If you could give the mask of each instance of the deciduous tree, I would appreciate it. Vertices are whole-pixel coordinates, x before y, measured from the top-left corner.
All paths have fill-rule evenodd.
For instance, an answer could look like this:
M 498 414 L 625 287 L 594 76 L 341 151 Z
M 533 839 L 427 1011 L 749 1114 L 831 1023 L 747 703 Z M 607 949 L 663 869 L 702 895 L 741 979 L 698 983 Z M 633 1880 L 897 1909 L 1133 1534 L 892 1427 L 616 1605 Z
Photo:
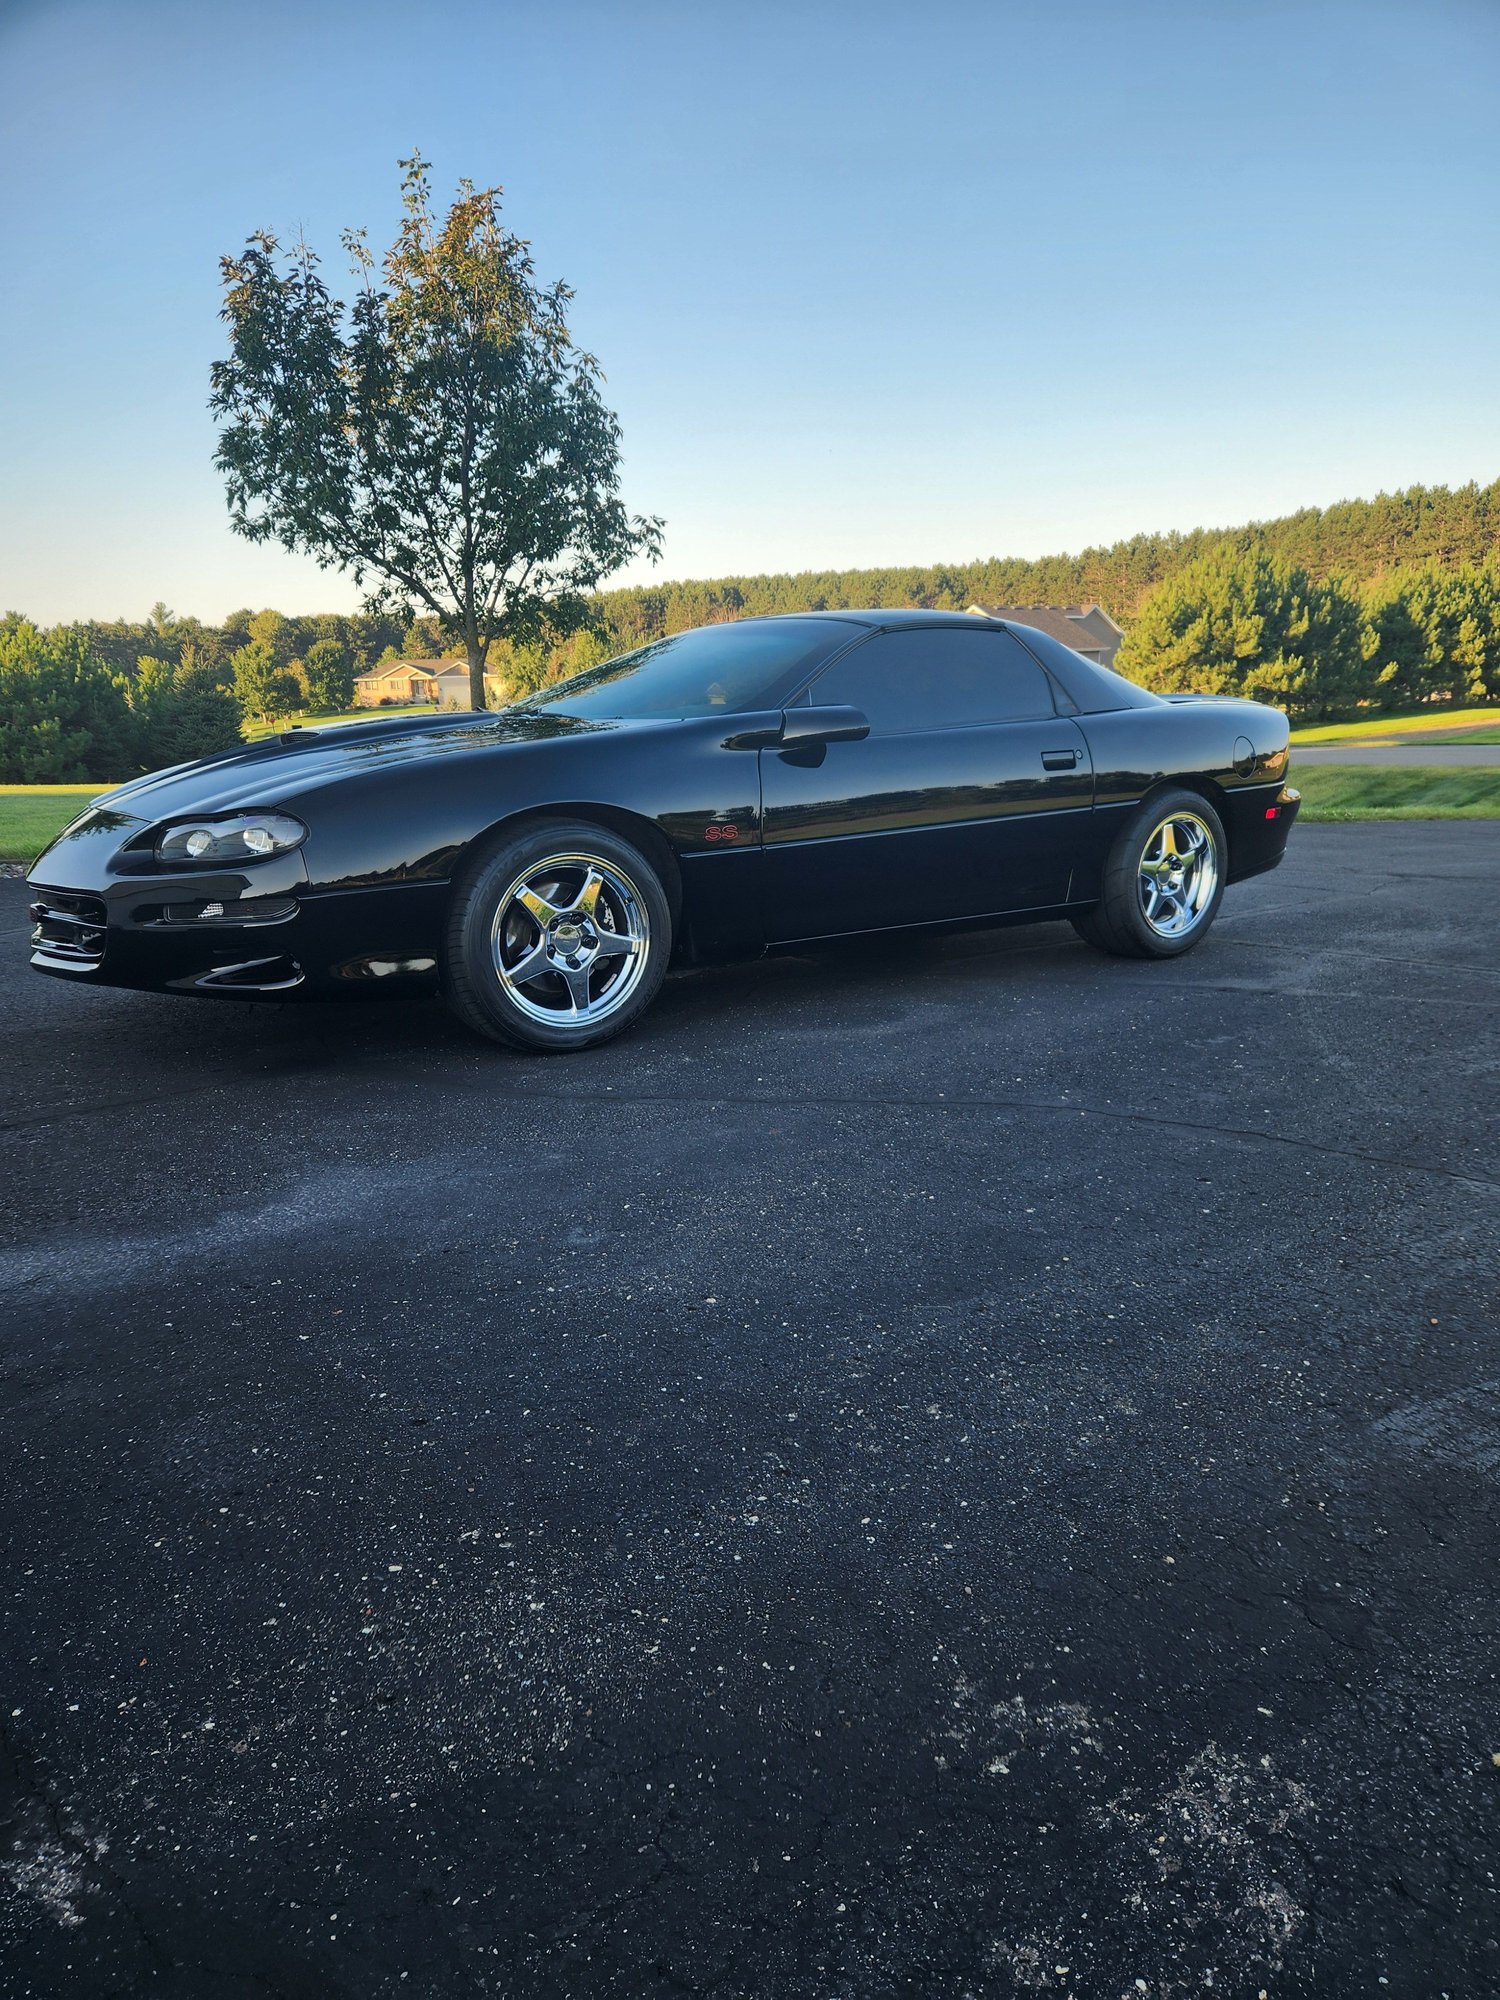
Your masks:
M 335 638 L 318 639 L 309 649 L 303 662 L 309 706 L 323 712 L 335 712 L 351 707 L 354 695 L 354 667 L 347 645 Z
M 597 363 L 573 345 L 566 318 L 570 289 L 538 284 L 528 246 L 501 221 L 500 190 L 463 184 L 445 219 L 433 215 L 426 162 L 417 157 L 403 163 L 405 223 L 379 265 L 359 231 L 344 237 L 362 281 L 350 311 L 330 293 L 305 243 L 283 258 L 274 236 L 260 232 L 222 265 L 231 354 L 213 369 L 211 407 L 222 423 L 215 460 L 226 476 L 233 527 L 252 540 L 275 540 L 371 582 L 371 602 L 405 600 L 436 614 L 465 644 L 474 706 L 484 707 L 484 660 L 497 637 L 532 642 L 545 630 L 566 631 L 584 620 L 581 597 L 635 554 L 659 552 L 660 523 L 628 513 L 619 497 L 619 425 L 601 398 Z
M 280 611 L 267 608 L 253 614 L 248 623 L 248 638 L 265 647 L 276 668 L 287 669 L 296 653 L 297 635 L 294 622 Z
M 301 707 L 304 699 L 302 686 L 296 676 L 277 662 L 270 641 L 253 638 L 234 655 L 234 695 L 245 718 L 266 721 L 277 715 L 285 715 Z

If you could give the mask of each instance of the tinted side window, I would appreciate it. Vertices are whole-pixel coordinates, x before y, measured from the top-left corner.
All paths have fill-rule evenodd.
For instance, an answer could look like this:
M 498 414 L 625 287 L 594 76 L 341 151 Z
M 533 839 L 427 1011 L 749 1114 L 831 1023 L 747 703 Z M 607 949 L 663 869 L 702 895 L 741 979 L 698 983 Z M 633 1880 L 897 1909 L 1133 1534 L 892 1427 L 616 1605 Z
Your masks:
M 525 708 L 547 707 L 582 717 L 632 718 L 699 717 L 723 711 L 773 705 L 820 658 L 849 641 L 857 628 L 837 621 L 786 617 L 748 620 L 686 630 L 589 669 L 524 700 Z
M 939 627 L 881 633 L 835 663 L 811 685 L 810 698 L 814 704 L 852 704 L 869 716 L 872 734 L 891 734 L 1051 716 L 1056 712 L 1046 676 L 1026 651 L 1008 634 Z
M 1032 628 L 1025 628 L 1025 644 L 1052 672 L 1065 691 L 1083 712 L 1095 712 L 1157 705 L 1158 697 L 1130 682 L 1113 670 L 1083 659 L 1074 651 L 1051 637 Z

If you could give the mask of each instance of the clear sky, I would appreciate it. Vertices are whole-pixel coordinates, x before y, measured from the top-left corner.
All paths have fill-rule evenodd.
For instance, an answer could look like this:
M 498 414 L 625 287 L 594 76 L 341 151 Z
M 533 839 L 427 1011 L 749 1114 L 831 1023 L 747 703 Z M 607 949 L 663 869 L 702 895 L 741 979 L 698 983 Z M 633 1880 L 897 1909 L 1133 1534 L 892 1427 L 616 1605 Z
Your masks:
M 358 595 L 343 577 L 229 534 L 206 402 L 209 364 L 221 349 L 217 259 L 257 226 L 307 237 L 340 276 L 339 228 L 361 222 L 383 243 L 397 216 L 397 157 L 421 148 L 445 197 L 458 177 L 504 184 L 510 224 L 533 241 L 540 274 L 575 286 L 574 334 L 601 359 L 625 433 L 627 501 L 667 519 L 664 577 L 1036 554 L 1157 528 L 1223 524 L 1407 484 L 1500 475 L 1500 0 L 973 0 L 620 0 L 620 4 L 354 0 L 0 0 L 0 605 L 40 618 L 142 616 L 155 599 L 210 619 L 240 605 L 351 609 Z

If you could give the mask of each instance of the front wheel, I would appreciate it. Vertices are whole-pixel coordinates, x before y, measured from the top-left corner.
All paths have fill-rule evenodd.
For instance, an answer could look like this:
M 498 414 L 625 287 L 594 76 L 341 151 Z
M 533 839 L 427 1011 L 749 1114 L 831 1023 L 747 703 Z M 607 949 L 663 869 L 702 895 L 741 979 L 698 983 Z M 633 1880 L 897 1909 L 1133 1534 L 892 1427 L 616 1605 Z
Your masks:
M 1093 946 L 1116 955 L 1163 958 L 1180 955 L 1196 945 L 1210 928 L 1222 898 L 1228 848 L 1221 820 L 1210 803 L 1198 793 L 1175 789 L 1147 801 L 1121 832 L 1104 866 L 1100 903 L 1070 919 L 1079 935 Z
M 620 1032 L 642 1013 L 662 984 L 672 948 L 671 908 L 655 870 L 628 841 L 599 826 L 560 821 L 526 827 L 476 862 L 455 890 L 446 939 L 445 970 L 449 1005 L 467 1025 L 493 1040 L 536 1051 L 565 1052 L 592 1047 Z

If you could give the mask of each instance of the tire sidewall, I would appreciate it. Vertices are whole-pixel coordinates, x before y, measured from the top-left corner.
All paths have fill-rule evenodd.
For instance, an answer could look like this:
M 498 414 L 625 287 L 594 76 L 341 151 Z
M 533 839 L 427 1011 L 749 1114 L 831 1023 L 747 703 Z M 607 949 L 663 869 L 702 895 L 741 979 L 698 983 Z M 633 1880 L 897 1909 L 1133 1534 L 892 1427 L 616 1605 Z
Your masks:
M 1163 959 L 1182 955 L 1200 943 L 1214 924 L 1224 893 L 1228 863 L 1227 839 L 1221 818 L 1212 803 L 1200 793 L 1176 788 L 1159 793 L 1145 803 L 1122 838 L 1110 890 L 1114 903 L 1111 914 L 1116 924 L 1122 925 L 1142 954 Z M 1215 849 L 1217 879 L 1212 898 L 1199 919 L 1187 933 L 1180 938 L 1165 937 L 1150 926 L 1141 907 L 1137 885 L 1140 865 L 1148 839 L 1164 818 L 1176 812 L 1193 815 L 1208 827 Z
M 543 1053 L 567 1053 L 598 1045 L 624 1030 L 644 1011 L 659 990 L 672 952 L 671 906 L 656 870 L 633 844 L 611 830 L 589 822 L 559 819 L 535 822 L 496 843 L 478 857 L 456 887 L 447 936 L 446 966 L 448 997 L 461 1018 L 478 1031 L 513 1046 Z M 624 872 L 647 909 L 650 925 L 647 963 L 632 993 L 619 1009 L 595 1025 L 551 1027 L 516 1008 L 494 972 L 491 939 L 498 903 L 518 875 L 551 854 L 564 852 L 594 855 Z

